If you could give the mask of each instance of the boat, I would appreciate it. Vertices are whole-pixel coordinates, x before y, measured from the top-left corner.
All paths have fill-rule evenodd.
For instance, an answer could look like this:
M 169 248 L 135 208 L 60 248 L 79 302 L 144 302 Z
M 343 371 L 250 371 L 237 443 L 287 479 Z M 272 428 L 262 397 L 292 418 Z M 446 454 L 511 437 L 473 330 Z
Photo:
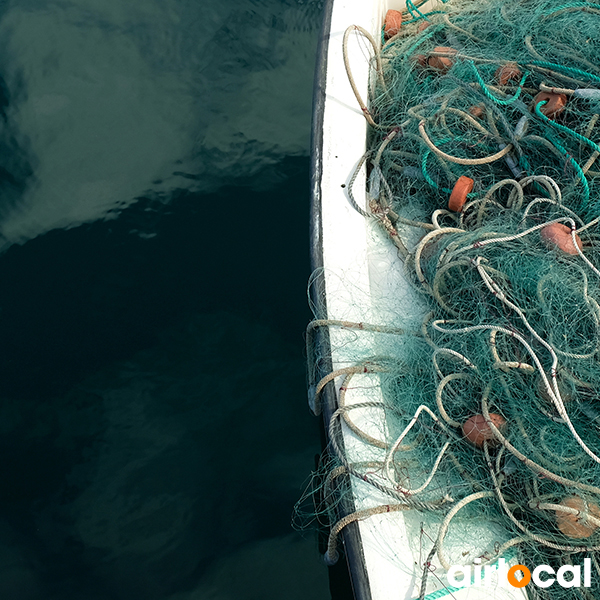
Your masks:
M 378 440 L 388 426 L 384 412 L 378 406 L 385 400 L 376 363 L 368 363 L 371 356 L 385 354 L 411 322 L 417 331 L 429 308 L 410 280 L 392 237 L 364 216 L 375 181 L 363 164 L 368 145 L 368 99 L 372 83 L 371 56 L 381 45 L 387 11 L 408 12 L 403 0 L 329 0 L 325 3 L 323 27 L 315 77 L 312 139 L 311 206 L 311 251 L 313 274 L 310 284 L 310 298 L 316 317 L 307 330 L 307 348 L 309 367 L 309 404 L 313 413 L 322 417 L 325 433 L 338 432 L 337 442 L 327 435 L 329 453 L 344 455 L 346 463 L 383 460 L 381 448 L 366 450 L 360 436 L 342 417 L 351 405 L 361 405 L 353 413 L 352 422 L 360 432 Z M 439 516 L 398 508 L 401 501 L 342 467 L 337 474 L 331 472 L 319 486 L 325 497 L 335 487 L 343 488 L 343 499 L 335 508 L 325 561 L 332 566 L 340 555 L 345 558 L 355 600 L 424 599 L 451 598 L 477 600 L 487 598 L 513 600 L 528 598 L 524 586 L 505 584 L 506 571 L 518 565 L 518 556 L 510 551 L 494 557 L 489 587 L 472 586 L 472 570 L 459 585 L 452 585 L 435 552 L 436 534 L 450 507 Z M 476 546 L 498 549 L 510 536 L 499 530 L 493 518 L 461 521 L 462 532 L 448 541 L 447 553 L 459 557 L 463 539 L 478 540 Z M 411 7 L 423 11 L 436 9 L 433 2 Z M 360 377 L 360 385 L 348 386 L 350 377 Z M 351 65 L 351 83 L 346 65 Z

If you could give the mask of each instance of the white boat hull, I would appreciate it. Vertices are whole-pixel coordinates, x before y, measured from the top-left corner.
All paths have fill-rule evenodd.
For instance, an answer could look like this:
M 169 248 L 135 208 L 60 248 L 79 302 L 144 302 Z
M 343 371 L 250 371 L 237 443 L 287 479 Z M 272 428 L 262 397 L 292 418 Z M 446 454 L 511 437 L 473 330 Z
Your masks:
M 316 76 L 313 133 L 313 158 L 312 189 L 313 194 L 312 237 L 313 268 L 320 272 L 311 291 L 313 300 L 326 311 L 326 318 L 394 325 L 394 314 L 382 313 L 377 300 L 394 294 L 396 299 L 395 314 L 412 315 L 418 323 L 425 308 L 404 279 L 402 264 L 393 245 L 350 205 L 347 191 L 350 180 L 366 148 L 367 123 L 350 86 L 343 62 L 342 39 L 347 27 L 354 24 L 362 26 L 378 40 L 387 9 L 403 9 L 405 3 L 393 0 L 335 0 L 326 7 L 325 28 Z M 344 530 L 344 545 L 356 600 L 414 599 L 419 597 L 424 562 L 433 543 L 420 531 L 423 515 L 410 511 L 376 515 L 349 525 Z M 321 375 L 346 366 L 352 355 L 375 353 L 375 337 L 362 333 L 358 342 L 356 332 L 341 328 L 332 327 L 322 330 L 318 342 L 331 359 L 321 366 Z M 428 594 L 439 590 L 437 597 L 476 600 L 499 597 L 503 600 L 526 598 L 523 590 L 507 587 L 447 589 L 444 577 L 429 577 Z M 354 38 L 349 45 L 349 55 L 354 77 L 364 99 L 368 96 L 369 62 L 367 45 Z M 365 483 L 352 477 L 354 509 L 359 510 L 392 501 Z M 352 415 L 358 426 L 377 435 L 385 426 L 378 411 L 361 410 Z M 321 399 L 326 426 L 336 408 L 341 377 L 327 387 Z M 374 374 L 368 384 L 362 383 L 369 392 L 348 394 L 347 403 L 383 400 Z M 350 460 L 365 460 L 364 448 L 348 429 L 344 428 L 343 438 L 345 451 Z M 363 168 L 353 186 L 356 199 L 364 208 L 366 197 L 366 179 Z M 493 539 L 496 533 L 485 522 L 472 525 L 471 535 Z M 350 344 L 361 346 L 347 353 Z M 437 573 L 442 574 L 444 569 L 437 563 Z

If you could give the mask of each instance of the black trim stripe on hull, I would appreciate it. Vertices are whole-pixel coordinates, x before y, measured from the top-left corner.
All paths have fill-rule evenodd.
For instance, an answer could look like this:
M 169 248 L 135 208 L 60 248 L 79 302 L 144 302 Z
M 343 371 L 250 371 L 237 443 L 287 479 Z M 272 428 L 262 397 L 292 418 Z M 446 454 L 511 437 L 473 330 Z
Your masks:
M 323 172 L 323 131 L 326 96 L 328 49 L 334 0 L 326 0 L 323 13 L 323 25 L 318 47 L 313 93 L 313 116 L 311 136 L 311 217 L 310 224 L 311 266 L 313 271 L 324 268 L 323 256 L 322 195 L 321 183 Z M 344 547 L 355 600 L 372 600 L 369 581 L 358 523 L 354 521 L 343 530 Z M 323 375 L 333 370 L 329 353 L 330 343 L 327 328 L 319 328 L 315 336 L 315 343 L 324 350 L 321 354 L 328 359 L 317 366 L 317 375 Z M 337 399 L 333 382 L 329 382 L 322 394 L 324 424 L 326 431 L 332 414 L 337 409 Z M 321 276 L 316 278 L 311 290 L 311 297 L 314 305 L 326 309 L 325 279 Z M 354 502 L 344 504 L 344 511 L 339 517 L 354 511 Z

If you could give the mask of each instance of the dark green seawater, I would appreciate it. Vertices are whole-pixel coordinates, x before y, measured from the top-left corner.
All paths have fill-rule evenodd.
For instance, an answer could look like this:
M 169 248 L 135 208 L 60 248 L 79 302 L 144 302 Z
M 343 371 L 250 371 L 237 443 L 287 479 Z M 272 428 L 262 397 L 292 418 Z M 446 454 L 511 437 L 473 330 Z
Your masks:
M 310 317 L 305 297 L 308 274 L 309 148 L 313 68 L 322 7 L 319 2 L 295 0 L 23 0 L 0 3 L 0 600 L 161 600 L 328 599 L 326 568 L 321 564 L 313 534 L 298 535 L 291 527 L 291 515 L 320 449 L 317 420 L 310 417 L 306 403 L 303 330 Z

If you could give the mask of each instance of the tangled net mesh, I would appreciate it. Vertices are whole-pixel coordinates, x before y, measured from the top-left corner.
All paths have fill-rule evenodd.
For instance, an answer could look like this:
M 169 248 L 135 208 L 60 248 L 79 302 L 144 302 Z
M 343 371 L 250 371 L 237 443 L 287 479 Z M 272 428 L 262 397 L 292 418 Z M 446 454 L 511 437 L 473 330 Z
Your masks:
M 600 137 L 596 135 L 600 109 L 600 5 L 586 2 L 475 0 L 451 1 L 426 14 L 413 4 L 399 32 L 379 45 L 361 26 L 349 27 L 343 43 L 353 36 L 369 40 L 374 49 L 369 97 L 364 110 L 369 123 L 368 150 L 361 163 L 368 172 L 368 203 L 363 209 L 349 186 L 349 196 L 356 208 L 383 231 L 395 245 L 407 277 L 428 308 L 421 327 L 401 331 L 397 323 L 376 325 L 322 320 L 310 324 L 308 340 L 311 361 L 319 362 L 322 347 L 312 347 L 312 332 L 321 327 L 335 327 L 350 332 L 345 351 L 348 367 L 310 384 L 317 397 L 328 382 L 341 377 L 338 408 L 329 423 L 330 453 L 318 485 L 319 511 L 332 516 L 349 494 L 348 478 L 359 479 L 387 498 L 386 503 L 355 515 L 355 520 L 395 509 L 435 515 L 432 552 L 446 569 L 452 563 L 444 542 L 470 520 L 480 518 L 501 528 L 506 537 L 484 549 L 463 538 L 463 557 L 493 562 L 510 550 L 523 565 L 549 564 L 555 568 L 591 557 L 597 569 L 600 556 L 600 238 L 597 231 L 600 220 Z M 589 588 L 527 588 L 537 598 L 600 598 L 599 576 Z M 381 395 L 352 405 L 345 403 L 346 391 L 360 385 L 380 389 Z M 342 444 L 342 432 L 350 428 L 364 450 L 359 461 L 349 457 Z M 385 426 L 378 425 L 379 436 L 357 424 L 360 411 L 384 415 Z M 337 551 L 335 538 L 348 519 L 333 530 L 326 556 L 333 562 Z M 372 355 L 373 340 L 382 353 Z M 364 335 L 372 342 L 359 344 Z

